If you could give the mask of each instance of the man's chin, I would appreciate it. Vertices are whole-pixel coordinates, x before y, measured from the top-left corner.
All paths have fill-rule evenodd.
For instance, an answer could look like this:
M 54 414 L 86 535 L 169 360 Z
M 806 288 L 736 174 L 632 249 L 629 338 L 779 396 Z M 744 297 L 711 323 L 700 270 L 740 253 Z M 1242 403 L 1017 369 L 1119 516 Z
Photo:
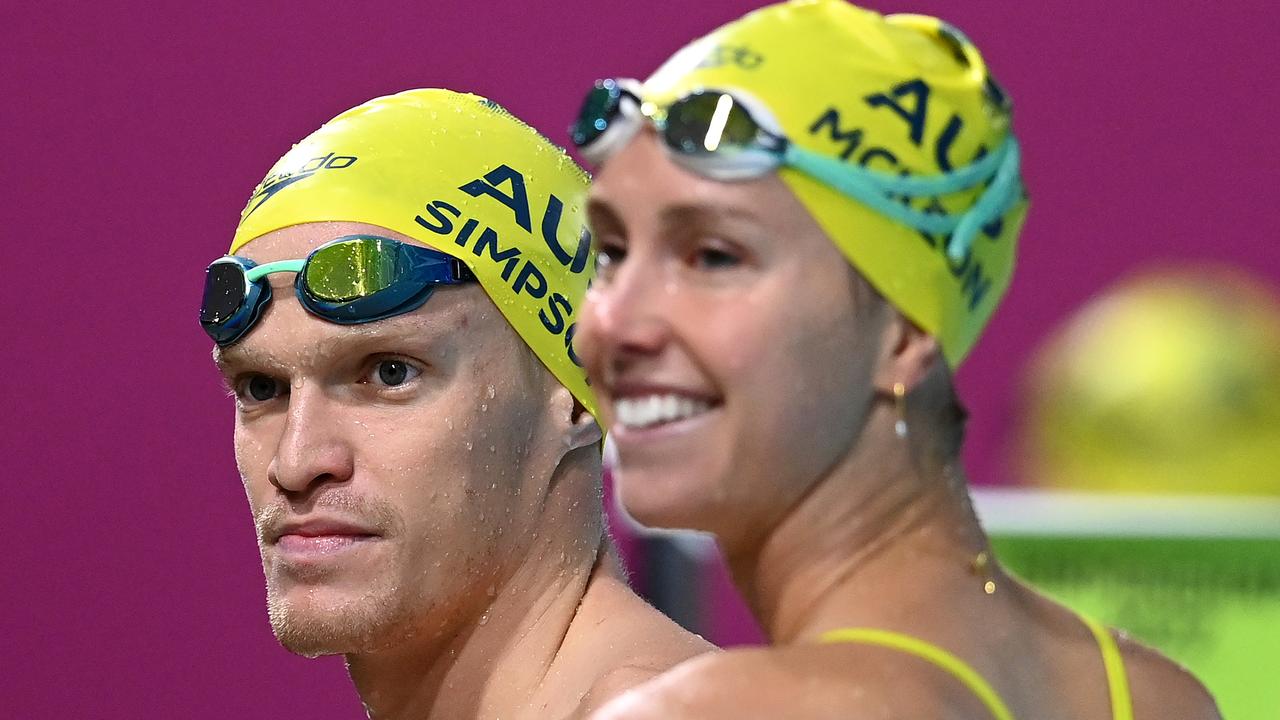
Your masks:
M 386 599 L 365 597 L 334 602 L 322 602 L 314 595 L 309 594 L 299 599 L 268 597 L 268 614 L 273 631 L 280 644 L 293 653 L 307 657 L 368 652 L 390 645 L 387 640 L 403 622 L 401 615 Z
M 312 630 L 300 631 L 295 627 L 288 626 L 284 627 L 276 626 L 273 630 L 279 642 L 284 648 L 297 655 L 309 658 L 315 658 L 323 656 L 355 653 L 359 652 L 358 643 L 351 638 L 343 638 L 316 632 Z

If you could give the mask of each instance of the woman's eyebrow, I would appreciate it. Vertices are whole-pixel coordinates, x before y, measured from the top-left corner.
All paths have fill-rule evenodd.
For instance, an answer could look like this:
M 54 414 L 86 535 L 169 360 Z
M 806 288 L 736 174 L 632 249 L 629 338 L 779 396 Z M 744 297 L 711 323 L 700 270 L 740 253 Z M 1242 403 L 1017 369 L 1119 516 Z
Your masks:
M 685 204 L 670 206 L 660 211 L 660 220 L 663 227 L 676 228 L 691 225 L 705 225 L 720 221 L 731 221 L 758 224 L 762 222 L 761 218 L 751 209 L 733 204 L 713 203 L 715 204 Z

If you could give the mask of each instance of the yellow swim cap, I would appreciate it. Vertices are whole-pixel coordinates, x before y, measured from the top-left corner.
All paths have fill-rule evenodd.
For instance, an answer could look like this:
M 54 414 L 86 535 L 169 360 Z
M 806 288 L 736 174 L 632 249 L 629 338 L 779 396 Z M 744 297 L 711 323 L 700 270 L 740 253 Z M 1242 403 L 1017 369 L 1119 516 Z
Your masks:
M 765 104 L 791 141 L 806 149 L 886 173 L 934 176 L 964 166 L 1002 145 L 1011 133 L 1009 101 L 988 74 L 980 53 L 960 32 L 934 18 L 916 15 L 882 16 L 839 0 L 795 0 L 757 10 L 698 39 L 674 55 L 643 85 L 643 99 L 661 107 L 696 89 L 742 91 Z M 972 347 L 1009 284 L 1014 262 L 1015 244 L 1028 207 L 1024 196 L 998 221 L 986 226 L 958 262 L 947 258 L 947 239 L 912 229 L 795 170 L 783 166 L 778 173 L 850 262 L 907 317 L 938 339 L 947 362 L 955 368 Z M 973 205 L 983 190 L 982 186 L 936 198 L 923 198 L 911 206 L 922 212 L 963 212 Z
M 581 202 L 590 181 L 586 173 L 558 147 L 495 103 L 482 97 L 439 89 L 416 89 L 374 99 L 337 116 L 285 153 L 254 191 L 242 214 L 229 252 L 233 253 L 253 239 L 280 228 L 309 222 L 346 221 L 369 223 L 396 231 L 465 262 L 503 315 L 546 366 L 594 416 L 596 406 L 573 346 L 577 305 L 595 268 Z

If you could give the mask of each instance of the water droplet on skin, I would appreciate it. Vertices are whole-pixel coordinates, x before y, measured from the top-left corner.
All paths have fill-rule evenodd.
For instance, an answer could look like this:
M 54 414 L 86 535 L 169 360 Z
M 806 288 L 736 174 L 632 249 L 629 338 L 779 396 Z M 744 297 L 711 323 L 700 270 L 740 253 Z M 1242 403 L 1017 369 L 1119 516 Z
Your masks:
M 487 385 L 487 397 L 490 399 L 494 399 L 496 392 L 495 387 L 492 385 Z
M 465 447 L 467 451 L 471 451 L 473 448 L 473 444 L 470 440 L 465 443 Z
M 452 430 L 454 429 L 454 425 L 452 420 L 448 417 L 445 418 L 445 423 L 448 428 L 448 429 Z
M 487 407 L 488 407 L 487 403 L 482 403 L 480 407 L 482 413 L 483 412 L 487 412 Z

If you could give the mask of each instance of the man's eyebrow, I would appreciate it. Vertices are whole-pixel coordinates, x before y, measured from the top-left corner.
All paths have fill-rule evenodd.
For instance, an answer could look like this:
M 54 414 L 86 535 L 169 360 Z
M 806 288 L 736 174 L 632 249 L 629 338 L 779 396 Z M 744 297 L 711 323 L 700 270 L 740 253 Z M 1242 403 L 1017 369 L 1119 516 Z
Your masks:
M 386 345 L 435 346 L 449 334 L 437 326 L 439 322 L 424 323 L 412 316 L 397 316 L 366 324 L 346 326 L 345 331 L 322 339 L 317 343 L 314 355 L 318 361 L 326 362 L 334 357 L 358 351 L 367 346 Z
M 441 323 L 424 324 L 407 316 L 388 318 L 371 323 L 345 326 L 344 331 L 319 340 L 307 355 L 307 362 L 326 363 L 334 357 L 360 350 L 363 346 L 406 344 L 417 346 L 436 346 L 449 334 L 442 328 L 433 327 Z M 269 352 L 245 343 L 239 343 L 225 348 L 215 347 L 212 356 L 221 373 L 229 378 L 238 372 L 249 368 L 279 375 L 287 374 L 292 369 Z
M 250 367 L 275 372 L 279 374 L 285 370 L 284 365 L 267 353 L 241 343 L 227 347 L 215 346 L 212 352 L 212 358 L 220 373 L 227 378 L 231 378 L 236 372 Z

